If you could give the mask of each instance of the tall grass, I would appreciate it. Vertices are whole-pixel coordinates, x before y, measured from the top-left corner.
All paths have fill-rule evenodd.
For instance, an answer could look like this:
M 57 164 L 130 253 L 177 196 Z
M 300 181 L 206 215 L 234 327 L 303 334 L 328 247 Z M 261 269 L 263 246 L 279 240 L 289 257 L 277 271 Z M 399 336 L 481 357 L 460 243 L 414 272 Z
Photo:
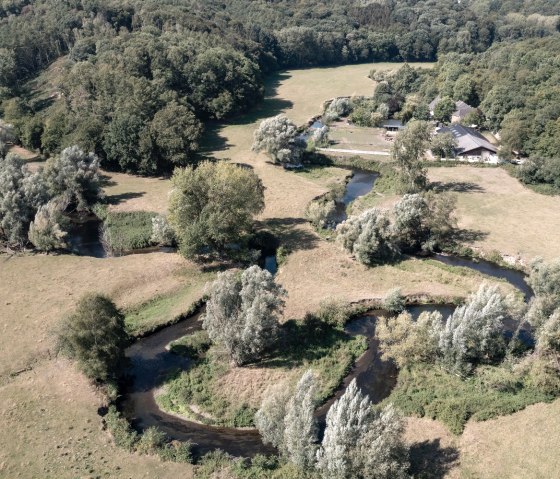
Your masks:
M 138 211 L 134 212 L 108 212 L 104 220 L 102 237 L 107 250 L 115 254 L 122 254 L 134 250 L 145 248 L 151 246 L 152 226 L 152 218 L 159 216 L 153 212 Z
M 554 397 L 526 384 L 523 378 L 506 365 L 494 366 L 480 366 L 473 376 L 463 379 L 448 373 L 434 365 L 417 365 L 410 369 L 404 369 L 400 371 L 397 384 L 391 394 L 383 403 L 392 403 L 407 415 L 413 415 L 441 420 L 454 434 L 461 434 L 467 421 L 471 419 L 481 421 L 516 412 L 534 403 L 551 401 Z

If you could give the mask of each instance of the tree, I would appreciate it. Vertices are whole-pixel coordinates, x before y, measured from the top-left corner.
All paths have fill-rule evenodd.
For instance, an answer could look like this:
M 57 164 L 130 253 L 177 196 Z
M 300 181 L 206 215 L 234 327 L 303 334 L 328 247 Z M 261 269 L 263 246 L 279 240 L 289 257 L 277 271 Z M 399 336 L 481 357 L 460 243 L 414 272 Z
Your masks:
M 474 81 L 470 75 L 464 74 L 459 77 L 456 81 L 453 88 L 453 99 L 457 101 L 461 100 L 470 105 L 476 104 L 477 100 L 476 85 Z
M 329 132 L 329 127 L 325 125 L 320 128 L 315 129 L 312 134 L 311 137 L 314 146 L 324 146 L 328 144 L 329 140 L 328 136 Z
M 412 317 L 409 313 L 403 313 L 395 318 L 381 318 L 376 327 L 376 333 L 380 341 L 380 349 L 384 357 L 392 358 L 399 368 L 406 368 L 422 362 L 429 363 L 435 362 L 439 354 L 439 341 L 443 325 L 442 316 L 438 311 L 432 312 L 423 312 L 416 321 Z
M 434 119 L 440 122 L 445 123 L 449 123 L 451 120 L 451 118 L 456 109 L 456 104 L 452 99 L 448 97 L 443 97 L 437 104 L 434 109 Z
M 374 413 L 368 396 L 362 394 L 354 379 L 347 388 L 343 396 L 332 405 L 327 414 L 325 434 L 317 454 L 317 468 L 325 479 L 364 479 L 368 478 L 383 479 L 395 479 L 407 477 L 405 472 L 408 466 L 402 440 L 403 426 L 399 417 L 391 406 L 387 406 L 381 413 Z
M 202 134 L 203 129 L 202 125 L 191 110 L 186 107 L 175 102 L 171 102 L 162 109 L 156 113 L 150 125 L 150 132 L 157 150 L 158 159 L 162 160 L 167 165 L 185 165 L 189 160 L 192 154 L 198 147 L 198 142 Z
M 277 285 L 269 272 L 253 265 L 240 275 L 232 270 L 219 274 L 217 280 L 212 283 L 209 289 L 203 325 L 212 341 L 222 343 L 235 365 L 241 365 L 259 358 L 275 342 L 278 330 L 278 313 L 284 305 L 282 298 L 286 293 L 281 287 Z
M 407 124 L 406 128 L 398 134 L 391 149 L 391 159 L 397 163 L 402 190 L 407 193 L 413 193 L 425 188 L 427 181 L 426 171 L 421 162 L 428 147 L 431 137 L 431 126 L 428 122 L 422 121 L 412 121 Z
M 304 147 L 303 143 L 298 138 L 299 133 L 295 124 L 284 115 L 281 114 L 274 117 L 263 120 L 254 134 L 254 141 L 252 147 L 253 151 L 259 152 L 264 151 L 274 162 L 286 164 L 292 163 L 296 164 L 299 163 Z
M 34 220 L 30 223 L 28 235 L 29 239 L 37 249 L 44 251 L 66 248 L 67 244 L 66 240 L 67 234 L 60 225 L 62 217 L 61 211 L 66 207 L 62 199 L 58 198 L 52 200 L 45 204 L 39 207 Z
M 370 425 L 367 432 L 360 439 L 357 446 L 357 456 L 361 471 L 361 476 L 365 479 L 406 479 L 410 478 L 407 472 L 409 467 L 407 450 L 402 439 L 405 428 L 405 424 L 395 408 L 390 404 L 380 411 Z
M 119 368 L 124 357 L 125 348 L 128 342 L 128 337 L 125 329 L 124 316 L 110 299 L 101 295 L 89 294 L 80 299 L 74 312 L 63 320 L 58 332 L 58 350 L 71 359 L 76 360 L 81 371 L 91 379 L 105 381 L 116 378 Z
M 493 286 L 483 283 L 477 292 L 471 295 L 465 305 L 457 308 L 447 320 L 441 335 L 439 345 L 443 355 L 444 364 L 451 370 L 463 374 L 468 374 L 476 363 L 485 362 L 492 362 L 502 357 L 505 351 L 505 342 L 502 334 L 504 323 L 510 316 L 506 299 L 502 294 L 497 286 Z
M 161 215 L 157 215 L 152 218 L 152 234 L 149 242 L 159 245 L 164 246 L 171 246 L 175 243 L 176 239 L 175 233 L 173 229 L 170 225 L 166 217 Z
M 560 305 L 560 258 L 546 263 L 542 258 L 536 258 L 530 265 L 530 273 L 528 282 L 535 294 L 530 303 L 526 318 L 534 329 L 539 329 Z
M 33 205 L 26 188 L 26 183 L 32 186 L 28 181 L 30 174 L 23 160 L 16 155 L 9 153 L 6 157 L 0 160 L 0 236 L 10 244 L 21 245 L 27 241 L 27 231 L 32 218 L 34 217 L 36 209 Z M 30 192 L 34 189 L 30 187 Z
M 335 121 L 342 117 L 346 116 L 350 114 L 352 110 L 352 106 L 349 98 L 340 97 L 342 98 L 336 98 L 332 100 L 326 110 L 324 115 L 325 121 L 330 122 Z
M 428 204 L 421 194 L 406 194 L 395 205 L 393 210 L 394 214 L 394 221 L 392 227 L 393 234 L 397 243 L 402 251 L 415 252 L 422 248 L 428 240 L 430 233 L 427 223 L 429 216 Z
M 560 354 L 560 309 L 556 309 L 539 329 L 537 333 L 536 350 L 538 353 L 543 354 L 549 353 Z
M 173 189 L 170 196 L 169 223 L 176 233 L 180 252 L 184 256 L 190 258 L 209 253 L 223 253 L 239 244 L 251 229 L 254 215 L 262 211 L 264 207 L 264 188 L 261 181 L 254 172 L 226 162 L 213 163 L 206 161 L 198 166 L 175 170 L 172 179 Z
M 389 228 L 390 222 L 385 212 L 376 208 L 364 212 L 358 216 L 352 216 L 342 223 L 337 228 L 337 240 L 345 250 L 355 256 L 358 261 L 366 265 L 370 266 L 383 263 L 392 260 L 398 254 L 398 250 L 392 241 Z
M 457 142 L 452 133 L 441 133 L 433 136 L 433 137 L 430 143 L 430 148 L 432 152 L 437 159 L 446 158 L 452 158 L 455 156 L 454 151 L 457 146 Z
M 277 449 L 282 450 L 284 439 L 284 433 L 286 412 L 286 408 L 292 393 L 291 389 L 285 384 L 278 384 L 271 387 L 266 391 L 264 399 L 259 409 L 255 414 L 255 424 L 260 433 L 264 443 L 273 445 Z
M 315 402 L 314 398 L 316 391 L 314 376 L 312 370 L 307 370 L 299 381 L 292 396 L 288 403 L 284 423 L 284 436 L 283 447 L 289 460 L 300 468 L 305 469 L 311 468 L 314 464 L 317 447 L 316 443 L 318 439 L 318 431 L 317 422 L 314 416 Z
M 59 155 L 48 160 L 44 171 L 45 180 L 51 196 L 64 196 L 67 203 L 73 205 L 79 210 L 86 210 L 98 202 L 102 194 L 99 173 L 99 159 L 93 153 L 85 154 L 77 145 L 64 149 Z

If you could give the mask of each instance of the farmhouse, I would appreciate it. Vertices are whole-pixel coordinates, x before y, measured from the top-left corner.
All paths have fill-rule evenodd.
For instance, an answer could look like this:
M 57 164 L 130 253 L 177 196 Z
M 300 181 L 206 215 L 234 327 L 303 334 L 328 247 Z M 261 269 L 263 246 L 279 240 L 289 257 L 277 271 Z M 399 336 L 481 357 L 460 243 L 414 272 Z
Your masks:
M 497 154 L 498 149 L 487 140 L 482 134 L 475 130 L 458 124 L 455 124 L 448 127 L 443 127 L 436 130 L 436 134 L 451 133 L 456 141 L 456 146 L 454 152 L 457 159 L 462 161 L 475 162 L 481 162 L 493 164 L 500 163 Z
M 451 123 L 459 123 L 471 112 L 476 110 L 476 108 L 472 107 L 463 101 L 460 100 L 455 103 L 456 109 L 453 113 L 451 119 Z M 436 106 L 440 102 L 442 98 L 438 95 L 429 105 L 430 113 L 433 117 Z

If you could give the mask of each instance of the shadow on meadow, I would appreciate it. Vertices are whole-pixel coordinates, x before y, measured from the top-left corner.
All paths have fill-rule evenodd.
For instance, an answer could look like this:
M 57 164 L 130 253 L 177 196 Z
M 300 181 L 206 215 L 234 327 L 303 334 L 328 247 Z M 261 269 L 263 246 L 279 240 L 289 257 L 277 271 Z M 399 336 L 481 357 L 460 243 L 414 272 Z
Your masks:
M 410 471 L 414 477 L 425 479 L 442 479 L 458 464 L 459 458 L 459 451 L 453 447 L 442 447 L 438 438 L 431 441 L 428 440 L 413 444 L 410 449 L 410 459 L 411 467 Z

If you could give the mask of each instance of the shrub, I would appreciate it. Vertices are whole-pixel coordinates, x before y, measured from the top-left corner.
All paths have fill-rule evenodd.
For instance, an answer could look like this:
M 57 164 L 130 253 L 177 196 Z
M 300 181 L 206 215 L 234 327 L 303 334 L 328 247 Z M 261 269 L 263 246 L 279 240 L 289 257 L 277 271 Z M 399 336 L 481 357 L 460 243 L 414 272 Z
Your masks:
M 50 251 L 64 248 L 68 245 L 66 241 L 67 233 L 61 228 L 62 217 L 61 210 L 64 209 L 64 204 L 59 199 L 49 201 L 48 203 L 39 207 L 34 220 L 30 225 L 28 235 L 29 239 L 37 249 L 44 251 Z
M 211 342 L 206 331 L 197 331 L 178 340 L 174 341 L 170 344 L 170 349 L 173 353 L 194 358 L 201 358 L 203 354 L 207 352 L 211 344 Z
M 394 288 L 388 292 L 385 296 L 383 300 L 383 308 L 392 313 L 398 313 L 402 312 L 405 308 L 406 301 L 405 297 L 401 293 L 400 288 Z
M 189 441 L 170 441 L 172 442 L 163 445 L 157 450 L 157 454 L 163 459 L 169 461 L 180 463 L 193 463 L 193 457 L 192 450 L 193 444 Z
M 101 295 L 87 294 L 79 301 L 74 312 L 63 320 L 58 333 L 58 349 L 69 358 L 76 360 L 81 371 L 91 379 L 105 380 L 116 377 L 124 356 L 124 351 L 128 341 L 128 337 L 125 331 L 124 316 L 109 298 Z
M 141 434 L 139 439 L 136 445 L 136 449 L 138 453 L 145 454 L 157 454 L 161 448 L 165 445 L 166 439 L 166 434 L 160 430 L 156 427 L 149 427 Z
M 320 309 L 314 314 L 318 319 L 334 327 L 344 327 L 352 315 L 353 309 L 346 303 L 335 300 L 325 300 L 320 303 Z
M 152 217 L 152 233 L 150 239 L 150 243 L 165 246 L 173 246 L 176 240 L 175 237 L 175 232 L 169 224 L 166 217 L 161 215 Z
M 335 201 L 331 201 L 318 200 L 316 201 L 312 201 L 308 206 L 305 213 L 306 218 L 312 223 L 312 225 L 319 229 L 334 228 L 337 220 L 337 207 Z
M 118 411 L 114 405 L 111 405 L 107 414 L 104 418 L 108 429 L 112 435 L 116 445 L 130 452 L 134 451 L 138 440 L 138 433 L 131 428 L 129 423 Z

